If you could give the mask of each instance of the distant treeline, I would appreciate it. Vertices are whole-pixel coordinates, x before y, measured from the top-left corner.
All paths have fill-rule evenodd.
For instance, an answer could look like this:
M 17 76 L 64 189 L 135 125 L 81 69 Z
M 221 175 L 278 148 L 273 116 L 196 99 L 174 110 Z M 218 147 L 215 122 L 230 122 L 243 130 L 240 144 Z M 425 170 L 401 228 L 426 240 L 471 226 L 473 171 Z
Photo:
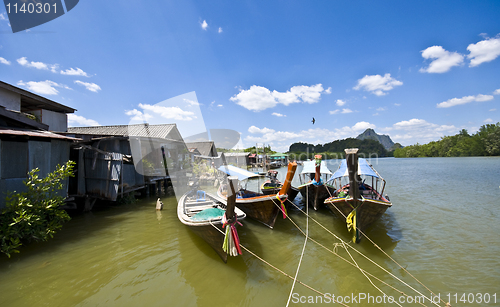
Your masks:
M 394 150 L 394 157 L 448 157 L 471 156 L 496 156 L 500 155 L 500 123 L 495 124 L 488 124 L 481 126 L 478 132 L 470 136 L 466 129 L 462 129 L 459 133 L 453 136 L 444 136 L 441 140 L 422 145 L 418 144 Z
M 322 154 L 324 159 L 335 159 L 333 158 L 343 159 L 345 154 L 344 149 L 349 148 L 359 148 L 358 155 L 365 158 L 373 157 L 385 157 L 392 156 L 393 151 L 387 151 L 381 143 L 377 141 L 369 139 L 361 140 L 354 138 L 346 138 L 348 139 L 338 140 L 322 145 L 320 144 L 316 145 L 298 142 L 291 145 L 288 153 L 298 160 L 304 160 L 313 158 L 315 154 Z

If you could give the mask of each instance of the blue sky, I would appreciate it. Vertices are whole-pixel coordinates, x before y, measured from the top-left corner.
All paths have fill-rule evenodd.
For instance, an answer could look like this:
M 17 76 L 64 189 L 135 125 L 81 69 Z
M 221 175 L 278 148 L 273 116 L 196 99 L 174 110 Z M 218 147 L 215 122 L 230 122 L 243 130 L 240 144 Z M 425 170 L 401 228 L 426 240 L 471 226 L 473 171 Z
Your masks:
M 246 147 L 264 143 L 279 151 L 286 151 L 292 142 L 324 143 L 357 135 L 370 127 L 404 145 L 424 143 L 454 134 L 464 128 L 473 134 L 482 124 L 500 122 L 500 1 L 149 1 L 145 4 L 134 1 L 102 1 L 82 0 L 73 10 L 56 19 L 27 31 L 12 33 L 4 6 L 0 7 L 0 80 L 34 92 L 78 110 L 69 118 L 71 126 L 128 124 L 131 120 L 156 118 L 156 122 L 177 123 L 181 126 L 199 126 L 200 119 L 208 129 L 233 129 L 241 133 L 241 146 Z M 175 105 L 159 105 L 166 100 L 177 101 Z M 170 99 L 181 95 L 190 99 Z M 198 112 L 189 111 L 195 105 Z

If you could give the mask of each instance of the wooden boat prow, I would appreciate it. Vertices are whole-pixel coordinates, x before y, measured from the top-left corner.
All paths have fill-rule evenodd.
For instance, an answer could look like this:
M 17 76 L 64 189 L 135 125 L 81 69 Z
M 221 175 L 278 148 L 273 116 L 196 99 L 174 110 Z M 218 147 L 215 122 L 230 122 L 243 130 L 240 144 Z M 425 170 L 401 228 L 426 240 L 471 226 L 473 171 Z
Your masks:
M 267 195 L 244 189 L 240 189 L 237 193 L 236 203 L 236 207 L 240 209 L 247 214 L 247 216 L 262 223 L 270 228 L 273 228 L 281 209 L 275 204 L 280 202 L 276 199 L 276 195 L 284 197 L 291 188 L 291 184 L 297 165 L 295 162 L 290 162 L 288 167 L 286 179 L 278 193 Z M 225 185 L 221 184 L 219 187 L 217 194 L 220 198 L 224 199 L 226 198 Z M 233 170 L 238 171 L 236 168 L 223 166 L 219 169 L 229 173 Z
M 383 196 L 383 192 L 385 188 L 385 181 L 365 159 L 358 158 L 357 153 L 357 149 L 346 149 L 346 158 L 341 164 L 338 169 L 332 176 L 330 180 L 330 184 L 337 187 L 334 191 L 332 196 L 323 201 L 331 211 L 340 218 L 346 220 L 349 229 L 354 224 L 353 242 L 359 242 L 361 238 L 360 231 L 364 232 L 368 226 L 381 217 L 392 204 L 387 196 Z M 365 176 L 365 178 L 371 178 L 372 184 L 365 183 L 360 176 Z M 348 178 L 348 184 L 342 184 L 342 178 Z M 381 183 L 379 192 L 379 182 Z
M 222 226 L 222 217 L 226 211 L 226 205 L 225 201 L 217 196 L 210 193 L 199 193 L 204 196 L 199 198 L 198 191 L 190 191 L 183 195 L 178 202 L 177 211 L 178 219 L 209 244 L 216 252 L 224 262 L 227 262 L 228 254 L 223 250 L 224 236 Z M 244 212 L 237 208 L 233 209 L 238 221 L 242 220 L 247 216 Z

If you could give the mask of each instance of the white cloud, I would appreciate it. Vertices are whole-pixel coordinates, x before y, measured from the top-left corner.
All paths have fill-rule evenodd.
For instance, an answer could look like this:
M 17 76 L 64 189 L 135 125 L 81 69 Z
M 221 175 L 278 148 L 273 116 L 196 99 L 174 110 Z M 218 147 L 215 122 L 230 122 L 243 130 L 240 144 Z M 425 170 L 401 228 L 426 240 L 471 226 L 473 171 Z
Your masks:
M 91 77 L 88 74 L 81 69 L 77 67 L 76 69 L 71 68 L 64 71 L 62 70 L 59 72 L 64 75 L 79 76 Z
M 398 142 L 404 145 L 419 143 L 426 143 L 437 140 L 445 135 L 455 135 L 460 129 L 452 125 L 440 125 L 427 122 L 426 120 L 414 118 L 410 120 L 397 122 L 391 127 L 382 128 L 381 131 L 391 131 L 390 137 L 394 142 Z
M 222 104 L 218 104 L 217 107 L 223 107 L 223 105 Z
M 405 130 L 418 129 L 428 125 L 430 124 L 426 121 L 422 119 L 412 119 L 408 121 L 401 121 L 393 125 L 394 128 L 398 130 Z
M 491 112 L 493 112 L 497 110 L 494 108 L 489 110 Z
M 338 99 L 337 98 L 336 103 L 338 106 L 342 106 L 346 104 L 346 101 L 340 100 L 342 99 Z
M 475 100 L 479 102 L 489 101 L 494 99 L 495 98 L 491 95 L 487 95 L 479 94 L 477 95 Z
M 465 96 L 461 98 L 453 98 L 443 102 L 437 104 L 438 109 L 439 108 L 446 108 L 458 105 L 466 104 L 474 101 L 478 102 L 482 102 L 487 101 L 494 99 L 495 98 L 491 95 L 487 95 L 479 94 L 480 95 L 472 96 Z
M 470 44 L 466 49 L 471 53 L 467 57 L 470 61 L 469 67 L 474 67 L 479 65 L 483 63 L 492 61 L 497 58 L 500 54 L 500 36 L 498 35 L 494 38 L 489 38 L 481 41 L 475 44 Z
M 270 91 L 270 90 L 264 87 L 253 85 L 247 90 L 240 90 L 240 93 L 230 98 L 230 100 L 247 109 L 258 112 L 270 108 L 274 107 L 278 104 L 283 104 L 287 106 L 293 103 L 298 103 L 302 102 L 311 104 L 319 101 L 321 94 L 325 92 L 321 84 L 310 86 L 293 86 L 289 91 L 285 92 Z
M 343 108 L 341 113 L 344 114 L 352 113 L 353 111 L 347 108 Z
M 358 90 L 363 89 L 374 94 L 378 96 L 382 96 L 387 94 L 386 92 L 393 89 L 395 86 L 399 86 L 403 84 L 403 82 L 397 80 L 391 77 L 392 76 L 388 73 L 383 76 L 379 75 L 366 75 L 362 78 L 358 80 L 358 84 L 352 89 Z
M 41 62 L 28 61 L 26 57 L 22 57 L 18 59 L 17 60 L 17 61 L 21 66 L 43 70 L 50 70 L 55 73 L 57 72 L 58 64 L 48 64 Z
M 384 111 L 387 109 L 384 107 L 380 107 L 375 110 L 377 111 Z
M 203 30 L 207 30 L 208 26 L 207 22 L 205 21 L 207 20 L 203 20 L 203 23 L 202 21 L 201 26 Z
M 187 103 L 186 104 L 190 105 L 191 106 L 200 106 L 200 103 L 196 101 L 184 98 L 183 101 Z
M 171 119 L 183 121 L 190 121 L 196 118 L 195 113 L 189 111 L 185 111 L 178 107 L 169 107 L 154 105 L 144 104 L 140 103 L 138 106 L 144 110 L 150 111 L 159 115 L 167 119 Z
M 248 132 L 249 132 L 253 134 L 261 133 L 262 134 L 275 132 L 275 130 L 267 128 L 263 128 L 261 129 L 253 125 L 248 128 Z
M 223 31 L 221 27 L 218 28 L 218 33 L 222 33 Z
M 72 89 L 67 86 L 63 84 L 59 84 L 55 82 L 49 80 L 36 82 L 35 81 L 23 82 L 22 80 L 17 83 L 17 85 L 21 86 L 25 86 L 29 90 L 38 94 L 45 95 L 56 95 L 60 92 L 54 87 L 64 88 L 67 89 Z
M 427 68 L 421 68 L 419 72 L 436 73 L 443 73 L 448 71 L 454 66 L 458 66 L 462 64 L 464 59 L 463 55 L 456 52 L 452 52 L 446 51 L 443 47 L 439 46 L 433 46 L 421 51 L 423 59 L 434 59 Z
M 370 128 L 373 129 L 377 128 L 376 127 L 374 124 L 369 124 L 371 123 L 363 121 L 355 124 L 352 128 L 353 131 L 363 131 Z
M 341 111 L 339 109 L 335 109 L 337 110 L 330 111 L 328 112 L 332 115 L 337 114 Z
M 78 80 L 75 80 L 74 83 L 87 87 L 85 88 L 90 91 L 95 92 L 97 93 L 100 89 L 101 90 L 100 86 L 94 83 L 83 82 Z
M 265 143 L 271 145 L 274 150 L 283 151 L 287 151 L 291 143 L 296 142 L 321 143 L 323 144 L 348 137 L 355 137 L 368 128 L 376 128 L 376 126 L 367 122 L 357 122 L 353 127 L 346 126 L 341 128 L 337 128 L 333 130 L 318 128 L 303 130 L 299 132 L 279 131 L 265 127 L 266 128 L 259 128 L 255 126 L 251 126 L 248 131 L 251 135 L 245 136 L 245 142 L 253 143 Z
M 230 98 L 230 100 L 235 102 L 240 105 L 249 110 L 259 111 L 276 106 L 277 102 L 276 98 L 272 94 L 267 88 L 259 86 L 254 85 L 248 90 L 240 90 L 240 93 Z
M 136 109 L 135 109 L 124 112 L 126 115 L 131 116 L 131 121 L 147 122 L 151 117 L 152 119 L 152 115 L 148 114 L 145 114 L 140 111 Z
M 485 118 L 484 123 L 493 123 L 494 121 L 490 118 L 486 119 Z
M 400 106 L 402 105 L 398 103 L 394 103 L 395 106 Z
M 495 95 L 500 95 L 500 89 L 496 89 L 493 93 Z
M 286 117 L 286 115 L 282 115 L 284 114 L 274 112 L 274 113 L 271 114 L 278 117 Z
M 6 13 L 4 12 L 5 13 L 0 13 L 0 20 L 7 20 L 7 18 L 5 16 Z
M 85 118 L 85 117 L 73 114 L 68 114 L 68 126 L 73 127 L 78 126 L 76 125 L 83 126 L 100 126 L 100 125 L 97 121 L 90 119 Z
M 331 94 L 332 90 L 332 89 L 333 88 L 329 87 L 323 92 L 326 94 Z
M 0 57 L 0 63 L 7 65 L 10 65 L 11 63 L 11 62 L 2 57 Z

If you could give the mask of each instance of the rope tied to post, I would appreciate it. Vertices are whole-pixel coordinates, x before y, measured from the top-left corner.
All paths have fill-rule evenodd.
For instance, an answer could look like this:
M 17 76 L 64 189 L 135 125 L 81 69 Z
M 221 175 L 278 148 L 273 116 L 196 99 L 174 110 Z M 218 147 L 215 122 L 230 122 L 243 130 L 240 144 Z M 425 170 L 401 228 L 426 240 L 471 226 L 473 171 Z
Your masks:
M 224 251 L 231 256 L 237 256 L 242 254 L 240 246 L 240 241 L 237 233 L 236 226 L 237 222 L 241 227 L 242 225 L 237 219 L 235 214 L 234 221 L 229 221 L 226 216 L 226 212 L 222 217 L 222 228 L 226 228 L 225 233 L 224 242 L 222 247 Z
M 287 199 L 288 199 L 288 195 L 287 194 L 283 195 L 280 195 L 278 192 L 276 195 L 276 198 L 280 201 L 281 205 L 281 210 L 283 214 L 283 219 L 286 219 L 287 215 L 287 213 L 286 208 L 284 204 Z

